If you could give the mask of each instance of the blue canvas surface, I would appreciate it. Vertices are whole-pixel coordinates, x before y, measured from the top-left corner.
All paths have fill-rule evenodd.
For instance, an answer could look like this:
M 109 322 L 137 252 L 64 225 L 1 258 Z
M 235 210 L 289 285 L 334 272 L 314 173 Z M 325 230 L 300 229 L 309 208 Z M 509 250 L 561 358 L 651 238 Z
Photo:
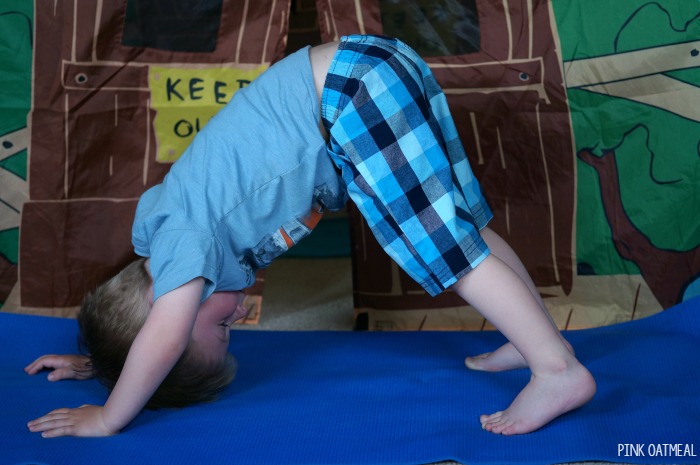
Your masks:
M 477 415 L 505 408 L 529 378 L 526 370 L 494 374 L 469 371 L 463 365 L 463 356 L 491 350 L 504 341 L 498 333 L 450 332 L 286 332 L 232 331 L 231 350 L 240 361 L 239 375 L 219 402 L 182 409 L 144 412 L 118 436 L 94 439 L 74 438 L 44 439 L 27 431 L 26 422 L 56 408 L 103 402 L 107 393 L 94 381 L 47 382 L 44 375 L 28 376 L 21 369 L 41 354 L 75 352 L 76 321 L 0 313 L 0 464 L 93 464 L 167 463 L 172 464 L 417 464 L 448 460 L 471 464 L 543 464 L 589 460 L 631 463 L 700 463 L 700 300 L 695 299 L 647 319 L 605 327 L 566 333 L 580 357 L 597 379 L 599 391 L 589 404 L 558 419 L 533 434 L 509 437 L 497 436 L 481 430 Z M 663 444 L 681 444 L 683 456 L 674 455 L 678 449 Z

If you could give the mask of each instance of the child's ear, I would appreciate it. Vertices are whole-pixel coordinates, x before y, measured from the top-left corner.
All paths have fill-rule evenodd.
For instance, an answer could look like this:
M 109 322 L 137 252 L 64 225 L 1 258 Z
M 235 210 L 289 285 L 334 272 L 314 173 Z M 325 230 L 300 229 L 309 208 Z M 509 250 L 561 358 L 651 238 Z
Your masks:
M 232 317 L 232 321 L 234 322 L 238 321 L 247 317 L 250 310 L 247 308 L 241 303 L 236 308 Z

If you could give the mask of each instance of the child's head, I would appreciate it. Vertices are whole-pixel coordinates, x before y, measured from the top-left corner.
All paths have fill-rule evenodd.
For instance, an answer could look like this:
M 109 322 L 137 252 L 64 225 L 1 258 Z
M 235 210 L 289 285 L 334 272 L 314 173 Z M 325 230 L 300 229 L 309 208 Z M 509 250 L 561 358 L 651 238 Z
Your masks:
M 145 322 L 152 306 L 152 281 L 144 259 L 137 259 L 85 298 L 78 316 L 81 344 L 89 354 L 96 377 L 111 391 L 118 379 L 133 341 Z M 211 351 L 209 347 L 200 348 L 201 343 L 195 342 L 194 331 L 193 336 L 182 356 L 148 402 L 145 408 L 177 407 L 214 400 L 221 391 L 234 379 L 237 364 L 231 354 L 224 350 L 218 357 L 207 356 Z M 207 340 L 199 339 L 203 344 L 207 344 Z

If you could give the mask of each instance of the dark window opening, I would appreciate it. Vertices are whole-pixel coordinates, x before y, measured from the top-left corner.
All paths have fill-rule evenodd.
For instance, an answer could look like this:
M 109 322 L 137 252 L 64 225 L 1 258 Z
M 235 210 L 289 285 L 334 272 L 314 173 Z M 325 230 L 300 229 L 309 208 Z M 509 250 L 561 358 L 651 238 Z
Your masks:
M 426 57 L 460 55 L 474 53 L 480 51 L 480 30 L 476 0 L 379 0 L 384 35 L 398 38 L 405 42 L 415 50 L 419 55 Z
M 217 39 L 221 17 L 222 5 L 223 0 L 127 0 L 127 6 L 122 40 L 122 44 L 127 46 L 152 48 L 162 50 L 182 52 L 212 52 L 216 49 Z

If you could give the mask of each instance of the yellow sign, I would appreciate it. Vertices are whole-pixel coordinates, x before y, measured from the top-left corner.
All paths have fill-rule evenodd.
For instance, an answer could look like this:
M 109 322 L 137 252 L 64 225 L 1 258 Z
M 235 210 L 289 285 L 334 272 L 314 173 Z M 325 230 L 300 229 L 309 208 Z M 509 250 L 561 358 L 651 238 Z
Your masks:
M 160 162 L 171 163 L 178 159 L 202 127 L 229 101 L 236 91 L 244 87 L 268 68 L 268 64 L 254 68 L 247 69 L 227 67 L 213 67 L 191 68 L 168 66 L 151 66 L 149 70 L 149 87 L 151 95 L 150 107 L 157 112 L 153 123 L 157 148 L 156 160 Z

